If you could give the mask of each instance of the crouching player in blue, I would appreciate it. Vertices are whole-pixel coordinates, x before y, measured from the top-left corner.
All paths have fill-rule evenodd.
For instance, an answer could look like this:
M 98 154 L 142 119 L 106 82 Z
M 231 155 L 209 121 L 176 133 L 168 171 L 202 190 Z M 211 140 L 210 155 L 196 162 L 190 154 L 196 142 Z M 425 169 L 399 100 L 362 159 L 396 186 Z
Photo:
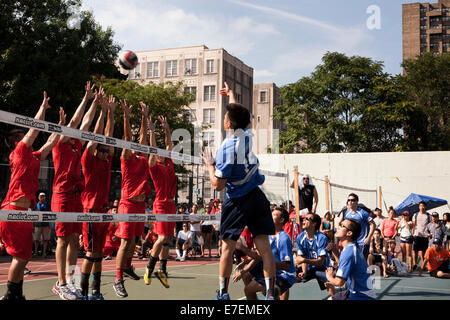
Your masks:
M 283 229 L 284 224 L 289 221 L 289 213 L 281 207 L 277 207 L 272 212 L 272 216 L 275 227 L 275 234 L 269 237 L 270 244 L 275 261 L 276 267 L 276 286 L 275 284 L 276 298 L 283 300 L 289 300 L 289 288 L 295 283 L 296 275 L 292 251 L 292 243 L 290 237 Z M 260 259 L 255 259 L 246 264 L 244 262 L 238 266 L 237 271 L 234 276 L 233 281 L 237 281 L 242 278 L 245 285 L 245 293 L 247 300 L 257 300 L 257 292 L 265 292 L 264 279 L 262 263 Z
M 329 265 L 329 259 L 327 253 L 327 248 L 328 240 L 325 234 L 320 232 L 321 218 L 317 214 L 309 213 L 303 220 L 302 226 L 303 232 L 296 238 L 297 246 L 297 255 L 295 262 L 298 267 L 297 282 L 306 282 L 315 278 L 317 281 L 321 290 L 325 290 L 326 288 L 325 284 L 327 281 L 326 274 L 326 270 Z M 330 289 L 328 293 L 332 293 Z
M 243 230 L 247 225 L 254 238 L 255 245 L 262 257 L 267 299 L 274 299 L 275 262 L 269 242 L 268 235 L 273 235 L 275 231 L 270 209 L 270 204 L 265 195 L 258 186 L 264 183 L 265 177 L 258 172 L 259 161 L 252 151 L 252 137 L 247 128 L 251 121 L 250 113 L 245 107 L 237 103 L 233 93 L 225 82 L 225 88 L 219 91 L 221 95 L 230 97 L 230 102 L 226 107 L 227 111 L 224 116 L 224 129 L 228 135 L 217 151 L 215 160 L 210 150 L 205 150 L 202 156 L 208 170 L 211 184 L 215 190 L 220 191 L 227 187 L 226 198 L 223 203 L 221 216 L 220 231 L 222 239 L 222 253 L 219 265 L 219 290 L 216 300 L 229 300 L 228 285 L 232 270 L 233 254 L 238 240 Z
M 356 242 L 361 232 L 361 225 L 358 221 L 351 219 L 345 219 L 339 224 L 335 236 L 341 241 L 344 248 L 341 253 L 337 272 L 334 272 L 332 268 L 328 268 L 326 273 L 329 285 L 336 287 L 342 286 L 347 282 L 347 290 L 332 295 L 328 300 L 373 300 L 376 296 L 366 261 L 360 248 Z

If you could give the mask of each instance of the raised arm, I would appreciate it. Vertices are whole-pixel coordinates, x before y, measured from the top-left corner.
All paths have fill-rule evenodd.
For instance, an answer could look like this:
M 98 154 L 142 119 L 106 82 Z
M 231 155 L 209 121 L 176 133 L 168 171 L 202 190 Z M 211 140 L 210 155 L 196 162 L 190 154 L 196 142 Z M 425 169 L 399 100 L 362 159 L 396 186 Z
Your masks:
M 123 119 L 124 117 L 124 140 L 127 141 L 132 141 L 132 135 L 130 121 L 130 115 L 132 107 L 127 105 L 126 100 L 123 100 L 120 104 L 120 106 L 124 114 Z M 131 156 L 131 150 L 125 149 L 122 150 L 121 158 L 125 159 L 129 159 Z
M 41 161 L 46 159 L 50 153 L 52 149 L 57 143 L 60 137 L 60 135 L 55 133 L 52 133 L 49 137 L 46 143 L 42 146 L 40 150 L 39 150 L 41 154 Z M 59 121 L 58 125 L 64 126 L 66 123 L 66 115 L 62 107 L 60 107 L 59 114 Z
M 148 138 L 147 134 L 148 130 L 148 117 L 149 109 L 147 105 L 145 105 L 141 100 L 140 104 L 141 108 L 141 119 L 140 136 L 139 143 L 143 145 L 148 145 Z M 148 155 L 147 154 L 143 155 L 143 156 L 147 157 Z
M 105 135 L 109 137 L 113 137 L 114 129 L 115 117 L 114 119 L 116 106 L 115 97 L 111 95 L 109 96 L 108 107 L 108 117 L 105 131 Z M 109 155 L 113 156 L 114 154 L 114 147 L 110 146 L 108 146 L 109 150 Z
M 68 125 L 68 127 L 73 128 L 77 128 L 80 124 L 82 120 L 85 110 L 87 104 L 89 100 L 91 100 L 95 95 L 94 89 L 95 85 L 90 86 L 92 85 L 91 84 L 89 80 L 86 84 L 85 89 L 85 94 L 80 104 L 76 110 L 74 115 L 72 117 Z
M 101 100 L 101 110 L 94 129 L 94 133 L 97 134 L 103 134 L 104 126 L 104 122 L 106 115 L 108 107 L 107 101 L 105 100 Z M 86 148 L 87 149 L 89 154 L 93 155 L 97 147 L 98 143 L 93 141 L 89 141 Z
M 45 118 L 45 114 L 46 110 L 50 108 L 50 106 L 48 102 L 50 98 L 47 97 L 47 93 L 44 91 L 43 97 L 44 96 L 41 106 L 40 106 L 38 111 L 34 118 L 34 119 L 39 120 L 44 120 Z M 34 129 L 29 129 L 25 136 L 22 138 L 22 142 L 26 144 L 27 146 L 31 147 L 39 133 L 39 131 Z
M 223 88 L 218 92 L 223 96 L 228 96 L 229 98 L 229 103 L 237 103 L 237 102 L 234 95 L 233 91 L 231 90 L 226 82 L 224 82 L 224 88 Z
M 153 123 L 151 115 L 148 119 L 149 134 L 150 136 L 149 141 L 150 139 L 150 146 L 155 147 L 157 146 L 156 141 L 155 135 L 155 131 L 156 121 L 154 122 Z M 152 153 L 152 154 L 149 155 L 149 166 L 151 167 L 155 166 L 156 162 L 156 155 Z
M 171 139 L 171 134 L 169 125 L 167 121 L 166 117 L 160 116 L 158 118 L 161 123 L 161 125 L 164 129 L 165 133 L 165 141 L 166 149 L 170 151 L 173 149 L 173 143 Z

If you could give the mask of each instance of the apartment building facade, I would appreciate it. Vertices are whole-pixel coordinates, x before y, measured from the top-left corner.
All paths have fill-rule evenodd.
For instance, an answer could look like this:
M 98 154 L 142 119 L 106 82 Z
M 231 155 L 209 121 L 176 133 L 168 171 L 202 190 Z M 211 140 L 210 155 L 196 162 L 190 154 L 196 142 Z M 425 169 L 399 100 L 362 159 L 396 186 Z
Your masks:
M 450 0 L 440 0 L 436 3 L 420 3 L 402 4 L 403 45 L 403 60 L 412 59 L 425 52 L 432 52 L 436 54 L 440 54 L 450 52 Z

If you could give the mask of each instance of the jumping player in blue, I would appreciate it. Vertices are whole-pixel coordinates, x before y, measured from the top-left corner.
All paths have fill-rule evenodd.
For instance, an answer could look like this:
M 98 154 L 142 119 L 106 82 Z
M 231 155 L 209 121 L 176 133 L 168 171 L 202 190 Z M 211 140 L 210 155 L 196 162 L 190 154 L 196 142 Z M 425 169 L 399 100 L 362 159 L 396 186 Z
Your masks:
M 258 186 L 264 183 L 265 177 L 258 172 L 259 161 L 252 151 L 252 138 L 247 128 L 250 123 L 250 113 L 245 107 L 237 103 L 232 91 L 225 82 L 225 88 L 220 90 L 220 95 L 230 97 L 230 102 L 226 107 L 227 111 L 224 116 L 224 129 L 228 135 L 217 151 L 215 161 L 210 149 L 203 151 L 202 157 L 208 169 L 211 184 L 215 190 L 220 191 L 227 187 L 226 197 L 222 206 L 220 231 L 223 242 L 219 268 L 219 290 L 215 300 L 229 300 L 228 285 L 232 270 L 233 254 L 238 240 L 245 226 L 249 228 L 254 238 L 255 245 L 262 257 L 267 299 L 274 299 L 275 262 L 270 245 L 268 235 L 276 234 L 270 209 L 270 203 Z

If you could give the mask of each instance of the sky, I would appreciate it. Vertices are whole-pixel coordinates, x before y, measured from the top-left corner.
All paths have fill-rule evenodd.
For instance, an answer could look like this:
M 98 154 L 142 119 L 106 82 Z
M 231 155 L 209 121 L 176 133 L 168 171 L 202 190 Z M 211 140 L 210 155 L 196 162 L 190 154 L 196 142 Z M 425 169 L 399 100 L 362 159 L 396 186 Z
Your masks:
M 384 71 L 393 74 L 401 74 L 402 46 L 402 4 L 421 1 L 392 0 L 203 0 L 83 0 L 82 9 L 92 11 L 96 20 L 103 28 L 110 27 L 115 32 L 114 40 L 121 45 L 123 50 L 131 50 L 135 51 L 204 45 L 211 49 L 223 48 L 254 69 L 254 83 L 273 82 L 280 87 L 294 82 L 312 73 L 327 51 L 337 51 L 351 56 L 355 55 L 368 57 L 384 63 Z

